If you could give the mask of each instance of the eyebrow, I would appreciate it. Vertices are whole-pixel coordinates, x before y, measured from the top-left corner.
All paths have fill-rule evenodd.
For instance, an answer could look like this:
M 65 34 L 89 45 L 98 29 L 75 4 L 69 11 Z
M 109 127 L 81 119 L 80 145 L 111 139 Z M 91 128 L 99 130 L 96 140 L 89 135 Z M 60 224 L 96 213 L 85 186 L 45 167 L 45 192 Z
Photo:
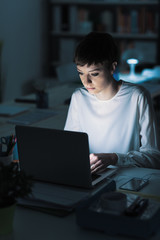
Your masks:
M 95 68 L 95 69 L 88 71 L 91 72 L 96 71 L 100 71 L 102 69 L 100 68 Z
M 88 71 L 91 72 L 96 71 L 100 71 L 102 69 L 100 68 L 95 68 L 95 69 Z M 77 68 L 77 70 L 81 72 L 82 71 Z

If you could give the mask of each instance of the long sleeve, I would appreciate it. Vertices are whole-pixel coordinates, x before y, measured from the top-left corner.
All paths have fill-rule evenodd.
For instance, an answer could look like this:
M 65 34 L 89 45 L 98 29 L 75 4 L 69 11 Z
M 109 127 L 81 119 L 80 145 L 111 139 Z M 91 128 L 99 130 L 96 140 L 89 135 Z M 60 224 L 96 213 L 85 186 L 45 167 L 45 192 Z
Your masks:
M 124 154 L 120 153 L 116 153 L 118 157 L 118 165 L 123 166 L 133 166 L 153 168 L 160 168 L 160 157 L 159 144 L 159 140 L 157 132 L 156 123 L 154 112 L 151 100 L 149 93 L 145 90 L 145 96 L 144 93 L 140 95 L 138 103 L 138 111 L 140 131 L 140 146 L 139 151 L 129 151 L 128 153 Z
M 76 131 L 80 131 L 81 130 L 80 128 L 78 116 L 78 109 L 77 109 L 78 107 L 75 95 L 73 93 L 71 100 L 71 101 L 68 112 L 66 121 L 65 125 L 64 130 Z
M 133 166 L 153 168 L 160 168 L 160 153 L 159 149 L 160 145 L 157 130 L 155 117 L 151 97 L 147 90 L 137 85 L 125 82 L 123 82 L 120 91 L 112 99 L 105 101 L 101 101 L 96 98 L 96 96 L 89 94 L 86 89 L 82 88 L 78 89 L 73 93 L 64 130 L 84 132 L 88 134 L 90 153 L 116 153 L 118 157 L 118 161 L 117 165 L 122 166 Z

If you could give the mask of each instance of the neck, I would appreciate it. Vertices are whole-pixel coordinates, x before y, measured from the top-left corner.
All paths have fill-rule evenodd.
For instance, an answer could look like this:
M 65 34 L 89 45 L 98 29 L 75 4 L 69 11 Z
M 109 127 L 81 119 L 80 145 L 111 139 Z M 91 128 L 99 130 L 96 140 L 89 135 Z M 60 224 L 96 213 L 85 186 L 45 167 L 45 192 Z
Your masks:
M 116 95 L 119 90 L 121 85 L 121 81 L 116 81 L 114 78 L 108 85 L 106 89 L 102 92 L 99 93 L 95 96 L 100 100 L 109 100 L 111 99 Z

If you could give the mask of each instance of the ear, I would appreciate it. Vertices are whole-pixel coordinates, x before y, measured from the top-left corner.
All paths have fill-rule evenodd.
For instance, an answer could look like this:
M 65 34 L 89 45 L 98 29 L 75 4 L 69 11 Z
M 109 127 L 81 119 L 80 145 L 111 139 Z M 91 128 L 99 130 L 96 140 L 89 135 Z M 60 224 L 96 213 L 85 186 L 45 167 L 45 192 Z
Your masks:
M 116 61 L 112 63 L 111 68 L 111 74 L 113 75 L 114 72 L 117 66 L 117 62 Z

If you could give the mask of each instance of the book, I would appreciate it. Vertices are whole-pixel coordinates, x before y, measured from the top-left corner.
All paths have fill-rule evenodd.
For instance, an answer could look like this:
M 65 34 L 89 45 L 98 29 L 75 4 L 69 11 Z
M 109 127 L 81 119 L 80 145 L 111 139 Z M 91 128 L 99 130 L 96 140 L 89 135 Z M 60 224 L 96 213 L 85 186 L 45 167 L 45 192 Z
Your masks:
M 59 6 L 55 6 L 52 10 L 52 20 L 53 30 L 56 32 L 60 32 L 61 28 L 61 13 L 62 15 L 61 11 L 61 7 Z

